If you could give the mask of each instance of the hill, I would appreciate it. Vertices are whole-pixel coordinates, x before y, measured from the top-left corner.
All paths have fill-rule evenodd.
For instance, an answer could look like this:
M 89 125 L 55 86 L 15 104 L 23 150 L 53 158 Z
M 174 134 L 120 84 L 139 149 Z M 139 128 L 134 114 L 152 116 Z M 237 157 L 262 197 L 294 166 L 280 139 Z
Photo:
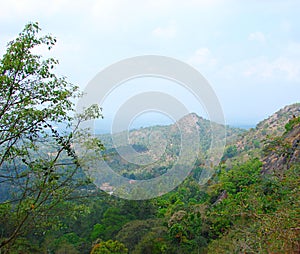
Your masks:
M 211 198 L 207 210 L 211 219 L 210 227 L 215 233 L 210 232 L 213 239 L 208 246 L 208 253 L 299 253 L 300 249 L 299 239 L 300 233 L 299 225 L 300 199 L 299 179 L 300 161 L 300 117 L 293 117 L 281 128 L 285 122 L 277 112 L 264 122 L 273 122 L 275 127 L 270 131 L 284 134 L 276 136 L 269 136 L 268 140 L 264 142 L 261 155 L 262 159 L 253 158 L 243 162 L 244 157 L 238 155 L 234 157 L 236 163 L 222 165 L 220 170 L 215 176 L 207 191 Z M 278 112 L 292 112 L 297 112 L 297 108 L 289 106 Z M 258 132 L 263 125 L 259 125 L 256 132 Z M 252 152 L 251 147 L 247 153 Z
M 300 103 L 296 103 L 291 105 L 286 106 L 273 114 L 266 119 L 258 123 L 255 128 L 252 128 L 246 132 L 242 133 L 234 142 L 229 142 L 225 151 L 224 158 L 230 166 L 235 161 L 246 161 L 250 158 L 259 157 L 257 158 L 262 158 L 263 155 L 262 150 L 265 142 L 271 137 L 281 136 L 285 131 L 285 125 L 294 117 L 300 116 Z
M 211 122 L 201 117 L 194 113 L 191 113 L 178 120 L 176 123 L 166 126 L 154 126 L 145 128 L 135 129 L 128 132 L 122 132 L 111 135 L 108 134 L 99 136 L 107 150 L 102 153 L 106 157 L 106 161 L 112 169 L 126 177 L 133 179 L 148 179 L 166 173 L 169 168 L 175 163 L 182 149 L 182 137 L 186 144 L 196 144 L 195 136 L 199 138 L 199 145 L 198 164 L 203 163 L 207 156 L 212 144 L 212 139 L 215 142 L 225 142 L 225 127 L 226 129 L 226 142 L 233 142 L 237 139 L 239 135 L 245 132 L 245 130 L 231 127 Z M 183 147 L 190 150 L 190 154 L 194 153 L 192 145 Z M 131 153 L 136 153 L 134 159 Z M 212 135 L 212 129 L 214 132 Z

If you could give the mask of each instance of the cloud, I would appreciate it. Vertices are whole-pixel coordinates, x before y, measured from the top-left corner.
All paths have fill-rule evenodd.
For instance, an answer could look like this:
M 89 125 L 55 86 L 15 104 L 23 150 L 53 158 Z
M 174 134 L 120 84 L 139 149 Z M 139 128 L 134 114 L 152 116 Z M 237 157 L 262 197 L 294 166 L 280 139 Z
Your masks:
M 92 19 L 96 22 L 98 26 L 107 27 L 108 29 L 112 26 L 116 25 L 118 22 L 124 18 L 122 11 L 122 10 L 126 9 L 125 0 L 124 3 L 116 0 L 112 0 L 108 1 L 104 0 L 99 0 L 97 1 L 93 1 L 93 2 L 90 6 L 90 14 Z
M 190 64 L 198 66 L 199 65 L 205 65 L 211 67 L 212 67 L 216 66 L 217 62 L 218 62 L 216 58 L 212 55 L 209 49 L 205 47 L 204 47 L 196 50 L 194 54 L 188 59 L 188 61 Z
M 243 72 L 245 76 L 250 77 L 250 76 L 255 77 L 266 79 L 277 79 L 279 78 L 284 79 L 288 81 L 300 81 L 300 60 L 290 59 L 286 57 L 279 57 L 273 60 L 269 60 L 263 59 L 252 64 L 248 64 L 248 65 L 244 72 Z
M 248 37 L 248 39 L 252 41 L 256 41 L 261 43 L 265 43 L 266 42 L 266 38 L 264 34 L 265 33 L 259 32 L 252 32 L 254 33 L 250 33 Z
M 299 58 L 300 56 L 300 44 L 299 42 L 291 41 L 290 41 L 286 47 L 284 49 L 284 54 L 291 57 Z
M 37 0 L 13 0 L 9 1 L 2 1 L 1 4 L 0 15 L 1 19 L 6 19 L 20 17 L 29 16 L 33 16 L 37 14 L 40 15 L 50 16 L 55 14 L 71 6 L 71 3 L 66 0 L 41 1 Z
M 158 38 L 167 39 L 171 39 L 176 37 L 177 31 L 177 30 L 174 24 L 171 24 L 165 27 L 158 27 L 153 30 L 152 33 L 153 36 Z
M 300 82 L 300 60 L 295 58 L 291 58 L 286 56 L 279 56 L 273 59 L 269 59 L 266 57 L 260 57 L 249 59 L 224 66 L 218 73 L 221 76 L 225 78 L 235 78 L 239 77 L 250 78 L 263 81 L 275 81 L 296 82 Z

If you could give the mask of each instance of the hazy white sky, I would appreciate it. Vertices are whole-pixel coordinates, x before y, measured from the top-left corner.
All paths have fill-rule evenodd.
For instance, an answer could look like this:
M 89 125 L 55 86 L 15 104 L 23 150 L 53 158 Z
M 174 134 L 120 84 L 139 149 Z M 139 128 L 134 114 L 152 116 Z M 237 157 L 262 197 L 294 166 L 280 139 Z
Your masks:
M 57 71 L 82 88 L 102 69 L 124 58 L 148 54 L 170 56 L 190 64 L 202 73 L 213 87 L 222 105 L 227 123 L 232 124 L 254 124 L 286 105 L 300 101 L 300 0 L 278 0 L 180 0 L 72 0 L 44 0 L 0 0 L 0 54 L 4 52 L 6 43 L 17 35 L 28 21 L 38 21 L 44 32 L 57 36 L 58 42 L 52 54 L 61 61 Z M 103 112 L 109 119 L 110 107 L 108 102 Z M 130 89 L 124 93 L 125 97 L 130 95 Z M 194 112 L 197 105 L 190 105 Z

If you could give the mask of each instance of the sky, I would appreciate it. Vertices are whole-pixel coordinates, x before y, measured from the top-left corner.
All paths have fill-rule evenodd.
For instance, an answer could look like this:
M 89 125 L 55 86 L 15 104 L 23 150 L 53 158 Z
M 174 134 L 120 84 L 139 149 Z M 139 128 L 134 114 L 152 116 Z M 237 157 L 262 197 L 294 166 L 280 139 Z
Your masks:
M 38 21 L 44 34 L 52 33 L 58 40 L 57 44 L 49 54 L 60 60 L 60 64 L 56 71 L 84 89 L 90 80 L 100 71 L 114 63 L 126 58 L 142 55 L 161 55 L 175 58 L 196 68 L 208 81 L 215 92 L 221 104 L 227 125 L 254 125 L 286 105 L 300 101 L 300 0 L 247 0 L 243 1 L 233 0 L 113 0 L 44 0 L 0 0 L 0 50 L 1 56 L 5 51 L 6 43 L 15 37 L 23 28 L 26 23 Z M 103 115 L 108 120 L 113 117 L 114 110 L 131 96 L 137 92 L 134 83 L 140 81 L 139 89 L 161 89 L 181 98 L 191 111 L 201 114 L 202 108 L 191 97 L 188 93 L 181 91 L 179 87 L 173 89 L 170 81 L 149 79 L 130 82 L 118 92 L 112 93 L 110 100 L 103 104 Z M 165 122 L 168 116 L 151 115 L 154 124 L 159 117 Z M 132 122 L 146 121 L 145 117 Z

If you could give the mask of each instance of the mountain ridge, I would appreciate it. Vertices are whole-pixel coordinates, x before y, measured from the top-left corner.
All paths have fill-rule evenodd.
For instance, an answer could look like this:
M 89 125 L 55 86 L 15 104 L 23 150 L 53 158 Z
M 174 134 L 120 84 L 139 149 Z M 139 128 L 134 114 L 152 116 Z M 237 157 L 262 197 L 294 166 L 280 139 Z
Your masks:
M 229 143 L 227 147 L 231 149 L 236 150 L 236 155 L 239 155 L 240 160 L 242 156 L 244 162 L 250 158 L 248 157 L 255 157 L 262 158 L 261 150 L 264 146 L 264 142 L 271 136 L 281 136 L 285 131 L 285 125 L 294 117 L 300 116 L 300 103 L 293 103 L 295 104 L 288 105 L 280 109 L 267 118 L 258 123 L 255 128 L 252 128 L 239 136 L 237 140 Z

